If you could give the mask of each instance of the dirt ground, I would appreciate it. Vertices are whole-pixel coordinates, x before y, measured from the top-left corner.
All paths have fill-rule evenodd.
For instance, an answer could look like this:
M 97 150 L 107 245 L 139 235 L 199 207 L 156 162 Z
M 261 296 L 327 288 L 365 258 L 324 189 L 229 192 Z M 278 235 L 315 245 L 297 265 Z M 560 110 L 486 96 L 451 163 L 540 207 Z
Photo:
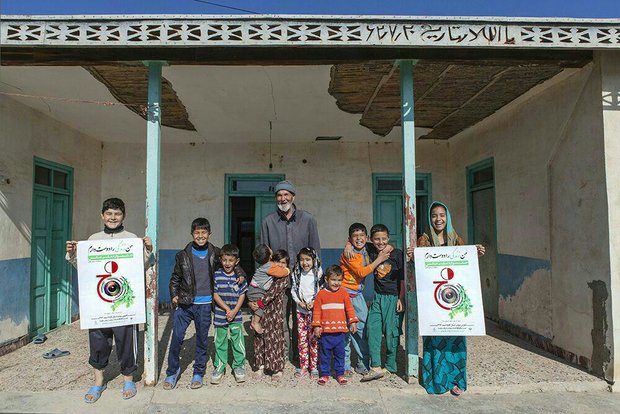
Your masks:
M 603 381 L 502 331 L 493 324 L 487 323 L 487 337 L 473 337 L 468 339 L 468 387 L 518 386 L 547 383 L 589 383 Z M 47 333 L 48 340 L 41 345 L 30 344 L 0 358 L 0 391 L 42 391 L 87 389 L 92 381 L 92 370 L 88 364 L 88 333 L 79 329 L 79 321 Z M 254 387 L 258 382 L 262 386 L 285 388 L 319 388 L 314 380 L 293 378 L 294 366 L 288 362 L 281 381 L 273 382 L 270 377 L 255 375 L 247 363 L 248 381 L 242 384 L 235 383 L 229 367 L 219 387 Z M 181 358 L 181 376 L 177 387 L 188 388 L 191 379 L 193 358 L 195 347 L 195 332 L 192 324 L 188 330 Z M 165 376 L 167 350 L 171 332 L 170 312 L 163 312 L 159 318 L 159 365 L 161 369 L 159 388 Z M 405 353 L 401 346 L 398 357 L 399 373 L 385 380 L 374 381 L 369 391 L 377 386 L 383 388 L 397 388 L 413 387 L 404 381 Z M 109 365 L 104 374 L 112 388 L 122 387 L 122 378 L 114 351 Z M 50 360 L 42 358 L 42 354 L 54 348 L 70 351 L 71 355 Z M 246 336 L 247 361 L 253 361 L 252 339 Z M 351 379 L 351 383 L 362 387 L 371 385 L 358 382 L 361 377 L 356 374 Z M 210 354 L 205 382 L 209 380 L 213 367 Z M 143 354 L 143 334 L 141 330 L 139 341 L 139 359 Z M 141 363 L 135 379 L 143 376 L 143 368 Z M 333 380 L 327 387 L 339 387 Z M 246 315 L 244 325 L 247 330 L 249 323 Z

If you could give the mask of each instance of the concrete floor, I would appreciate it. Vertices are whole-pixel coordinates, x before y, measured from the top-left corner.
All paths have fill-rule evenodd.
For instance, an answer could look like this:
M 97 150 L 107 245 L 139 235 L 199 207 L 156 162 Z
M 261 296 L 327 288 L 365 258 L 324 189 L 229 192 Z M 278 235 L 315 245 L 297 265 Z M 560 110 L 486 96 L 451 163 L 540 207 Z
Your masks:
M 114 353 L 106 374 L 108 388 L 96 405 L 82 403 L 83 394 L 92 382 L 92 372 L 87 364 L 88 354 L 87 332 L 79 330 L 79 322 L 50 332 L 47 341 L 41 345 L 31 344 L 0 358 L 0 412 L 101 412 L 172 413 L 277 412 L 314 413 L 323 411 L 336 412 L 400 413 L 404 412 L 435 413 L 460 411 L 473 412 L 543 413 L 554 412 L 563 413 L 620 412 L 620 395 L 608 392 L 607 383 L 559 360 L 505 333 L 492 324 L 487 327 L 488 336 L 470 338 L 468 352 L 468 392 L 458 399 L 449 395 L 428 396 L 420 385 L 408 385 L 402 378 L 404 351 L 400 350 L 399 361 L 400 376 L 394 376 L 387 380 L 361 383 L 357 374 L 345 388 L 333 382 L 321 388 L 314 381 L 293 379 L 294 367 L 288 363 L 282 381 L 275 383 L 268 377 L 250 374 L 247 383 L 237 385 L 228 372 L 222 384 L 216 386 L 208 385 L 198 390 L 189 390 L 195 341 L 193 327 L 188 330 L 185 351 L 182 356 L 182 374 L 177 389 L 165 392 L 161 385 L 146 388 L 139 384 L 137 397 L 127 402 L 120 399 L 122 381 Z M 167 346 L 171 332 L 169 313 L 160 315 L 160 363 L 163 379 Z M 55 347 L 70 351 L 71 355 L 53 360 L 42 359 L 41 354 Z M 251 338 L 247 338 L 248 358 L 252 358 Z M 213 369 L 209 361 L 208 373 Z
M 604 390 L 608 387 L 604 381 L 562 361 L 500 330 L 489 322 L 486 337 L 470 337 L 468 348 L 468 381 L 469 393 L 525 392 L 547 390 Z M 79 330 L 79 322 L 52 331 L 47 335 L 49 339 L 42 345 L 30 344 L 0 358 L 0 391 L 32 392 L 62 390 L 86 390 L 92 379 L 92 371 L 88 364 L 88 344 L 87 331 Z M 273 385 L 268 377 L 257 377 L 251 374 L 248 382 L 237 386 L 228 369 L 222 384 L 226 387 L 254 388 L 259 383 L 273 387 L 292 389 L 318 389 L 319 385 L 308 380 L 293 379 L 294 366 L 289 363 L 285 369 L 283 381 Z M 358 383 L 359 376 L 354 376 L 351 381 L 357 387 L 371 387 L 405 389 L 425 393 L 421 386 L 407 384 L 404 380 L 404 349 L 399 351 L 399 376 L 369 384 Z M 182 375 L 179 381 L 179 388 L 186 388 L 190 383 L 195 345 L 193 324 L 187 332 L 185 349 L 181 358 Z M 165 375 L 167 352 L 171 331 L 169 313 L 163 313 L 159 319 L 161 380 Z M 111 388 L 119 388 L 123 382 L 113 351 L 110 365 L 106 371 L 106 377 Z M 52 360 L 42 359 L 41 354 L 54 348 L 71 351 L 71 355 Z M 253 360 L 252 338 L 246 338 L 246 346 L 249 361 Z M 207 369 L 208 376 L 213 368 L 210 358 Z M 137 379 L 142 375 L 142 366 L 137 373 Z M 327 387 L 337 388 L 337 384 L 333 383 Z

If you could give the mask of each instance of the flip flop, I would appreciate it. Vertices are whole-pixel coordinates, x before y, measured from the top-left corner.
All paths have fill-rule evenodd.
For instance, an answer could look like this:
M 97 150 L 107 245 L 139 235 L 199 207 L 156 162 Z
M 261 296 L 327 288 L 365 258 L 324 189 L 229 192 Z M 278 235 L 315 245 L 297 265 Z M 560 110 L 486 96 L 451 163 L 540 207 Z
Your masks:
M 97 401 L 101 396 L 102 392 L 107 388 L 107 384 L 105 384 L 101 386 L 91 386 L 87 392 L 84 397 L 84 401 L 87 403 L 93 403 Z M 88 395 L 94 397 L 91 399 L 87 399 Z
M 171 390 L 175 388 L 177 384 L 179 373 L 180 375 L 180 367 L 175 374 L 167 376 L 164 381 L 164 389 L 167 390 Z M 165 386 L 168 385 L 168 387 Z
M 35 344 L 40 344 L 44 343 L 47 339 L 46 335 L 42 334 L 39 334 L 34 337 L 33 342 Z
M 53 359 L 64 356 L 70 355 L 70 351 L 64 351 L 57 348 L 43 354 L 43 358 L 48 359 Z
M 190 388 L 193 389 L 197 389 L 202 387 L 203 385 L 203 376 L 199 374 L 194 374 L 191 381 Z
M 137 390 L 135 382 L 131 381 L 125 381 L 123 386 L 122 395 L 123 399 L 127 400 L 132 398 L 137 394 Z

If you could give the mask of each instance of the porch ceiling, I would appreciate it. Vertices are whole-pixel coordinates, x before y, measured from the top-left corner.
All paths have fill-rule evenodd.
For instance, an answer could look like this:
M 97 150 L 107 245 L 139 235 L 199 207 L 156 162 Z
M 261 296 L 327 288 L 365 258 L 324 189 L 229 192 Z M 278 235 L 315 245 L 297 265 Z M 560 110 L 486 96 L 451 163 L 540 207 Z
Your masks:
M 487 117 L 540 83 L 554 76 L 567 67 L 581 67 L 586 64 L 587 60 L 558 61 L 534 63 L 525 61 L 495 60 L 474 61 L 460 60 L 420 60 L 414 67 L 415 124 L 419 127 L 428 128 L 430 132 L 422 137 L 429 139 L 447 139 Z M 400 71 L 397 61 L 372 61 L 359 64 L 338 64 L 332 67 L 329 93 L 336 98 L 338 107 L 347 112 L 361 115 L 360 123 L 381 137 L 388 134 L 401 122 L 400 105 Z
M 162 134 L 164 142 L 175 143 L 202 142 L 286 142 L 313 142 L 318 136 L 341 136 L 343 141 L 371 142 L 400 140 L 398 132 L 394 127 L 400 125 L 399 65 L 393 59 L 333 65 L 234 66 L 170 65 L 163 69 Z M 147 70 L 142 64 L 124 64 L 77 67 L 36 66 L 0 66 L 0 92 L 27 95 L 13 98 L 103 142 L 144 142 L 146 134 L 145 117 Z M 419 60 L 414 70 L 416 136 L 432 139 L 446 139 L 487 117 L 531 88 L 568 67 L 582 67 L 589 59 L 546 61 L 496 60 L 427 60 Z

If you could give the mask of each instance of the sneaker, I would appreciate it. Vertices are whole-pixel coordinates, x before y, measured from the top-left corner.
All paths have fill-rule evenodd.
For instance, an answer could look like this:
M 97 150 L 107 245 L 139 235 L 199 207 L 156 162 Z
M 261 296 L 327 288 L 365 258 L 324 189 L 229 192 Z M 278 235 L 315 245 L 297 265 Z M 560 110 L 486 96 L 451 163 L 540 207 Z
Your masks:
M 240 367 L 233 369 L 233 372 L 236 382 L 239 383 L 245 382 L 245 370 L 243 367 Z
M 366 382 L 374 380 L 381 378 L 385 375 L 384 371 L 380 368 L 371 368 L 368 373 L 368 374 L 364 376 L 361 378 L 361 382 Z
M 222 378 L 224 374 L 224 370 L 220 371 L 216 370 L 214 370 L 212 374 L 210 383 L 216 385 L 220 383 Z
M 319 374 L 318 370 L 315 369 L 310 372 L 310 378 L 315 378 L 319 377 Z
M 359 366 L 361 367 L 356 367 L 355 370 L 356 373 L 361 375 L 363 376 L 368 374 L 368 369 L 363 366 Z

